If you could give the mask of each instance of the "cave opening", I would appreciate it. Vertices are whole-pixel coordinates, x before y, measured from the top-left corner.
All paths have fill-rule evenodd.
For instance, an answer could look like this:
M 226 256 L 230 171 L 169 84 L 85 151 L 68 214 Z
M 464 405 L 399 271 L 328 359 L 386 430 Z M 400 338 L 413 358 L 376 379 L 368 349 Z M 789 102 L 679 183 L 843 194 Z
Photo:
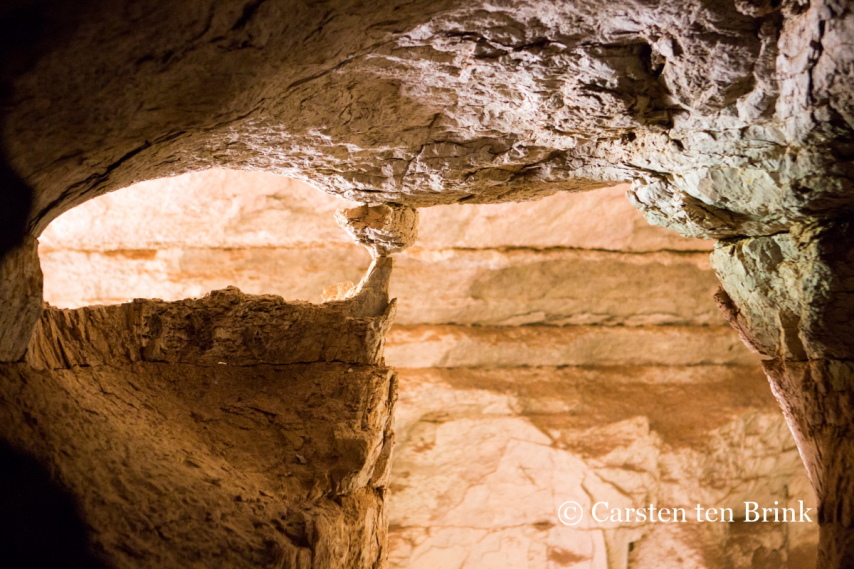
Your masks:
M 421 208 L 417 243 L 396 257 L 389 292 L 398 299 L 397 314 L 385 342 L 386 362 L 398 370 L 400 384 L 395 413 L 396 444 L 388 483 L 389 567 L 416 569 L 465 563 L 465 568 L 494 567 L 499 554 L 512 567 L 533 556 L 542 564 L 581 561 L 638 568 L 658 566 L 676 552 L 689 567 L 749 566 L 756 554 L 798 567 L 811 567 L 818 536 L 814 524 L 762 524 L 760 532 L 744 521 L 744 502 L 795 504 L 814 501 L 796 449 L 756 357 L 744 347 L 713 304 L 717 282 L 708 260 L 711 242 L 684 238 L 648 224 L 625 198 L 626 185 L 584 193 L 561 193 L 534 202 Z M 357 282 L 369 268 L 370 256 L 335 224 L 333 213 L 348 203 L 289 178 L 258 172 L 211 170 L 143 183 L 90 201 L 57 218 L 40 237 L 45 301 L 60 308 L 119 304 L 141 297 L 177 301 L 232 286 L 250 294 L 321 303 L 334 294 L 336 282 Z M 565 499 L 635 508 L 651 503 L 687 506 L 698 503 L 734 510 L 740 522 L 720 528 L 696 520 L 677 528 L 649 523 L 592 522 L 579 528 L 562 526 L 553 512 Z M 286 533 L 288 539 L 306 543 L 304 534 Z M 308 459 L 292 449 L 297 465 Z
M 200 566 L 377 569 L 387 567 L 604 568 L 813 566 L 814 527 L 786 522 L 809 483 L 816 497 L 819 569 L 854 567 L 854 271 L 851 266 L 854 230 L 852 13 L 850 3 L 833 0 L 528 1 L 390 0 L 384 2 L 87 0 L 17 0 L 0 4 L 0 99 L 0 438 L 11 459 L 22 449 L 77 498 L 96 553 L 118 569 Z M 88 201 L 135 183 L 214 167 L 262 171 L 307 179 L 320 190 L 363 204 L 335 217 L 371 253 L 336 267 L 348 282 L 321 291 L 310 282 L 331 255 L 348 256 L 333 237 L 307 249 L 266 235 L 200 219 L 195 244 L 166 241 L 105 247 L 79 237 L 75 249 L 44 239 L 45 267 L 71 266 L 84 257 L 110 282 L 50 277 L 51 299 L 85 306 L 67 310 L 45 305 L 37 240 L 56 217 Z M 632 220 L 602 225 L 620 206 L 605 197 L 624 193 L 649 223 L 716 244 L 681 246 Z M 711 517 L 732 511 L 733 522 L 637 524 L 624 519 L 689 509 L 693 500 Z M 320 304 L 220 287 L 217 278 L 251 289 L 269 280 L 296 298 L 321 294 Z M 274 195 L 247 225 L 287 212 Z M 737 344 L 707 300 L 716 287 L 715 304 L 756 359 Z M 32 544 L 7 523 L 6 544 Z M 416 209 L 422 212 L 422 240 L 411 246 Z M 390 471 L 396 404 L 400 450 Z M 761 387 L 765 373 L 783 416 Z M 69 520 L 63 491 L 55 514 Z M 304 280 L 284 278 L 304 263 Z M 239 225 L 241 212 L 221 211 Z

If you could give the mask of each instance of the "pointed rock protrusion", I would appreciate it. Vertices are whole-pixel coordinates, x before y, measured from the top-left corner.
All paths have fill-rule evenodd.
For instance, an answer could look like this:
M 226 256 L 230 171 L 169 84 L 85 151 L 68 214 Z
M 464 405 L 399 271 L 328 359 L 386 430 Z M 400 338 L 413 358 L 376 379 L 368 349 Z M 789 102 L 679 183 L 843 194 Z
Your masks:
M 356 317 L 384 315 L 393 303 L 389 301 L 388 289 L 392 267 L 392 260 L 389 255 L 404 250 L 415 242 L 417 235 L 418 211 L 413 207 L 396 204 L 382 204 L 373 206 L 364 205 L 354 208 L 338 210 L 335 215 L 337 223 L 360 244 L 366 247 L 374 259 L 368 271 L 359 284 L 354 287 L 348 283 L 343 283 L 329 287 L 324 292 L 325 298 L 355 301 L 353 312 Z

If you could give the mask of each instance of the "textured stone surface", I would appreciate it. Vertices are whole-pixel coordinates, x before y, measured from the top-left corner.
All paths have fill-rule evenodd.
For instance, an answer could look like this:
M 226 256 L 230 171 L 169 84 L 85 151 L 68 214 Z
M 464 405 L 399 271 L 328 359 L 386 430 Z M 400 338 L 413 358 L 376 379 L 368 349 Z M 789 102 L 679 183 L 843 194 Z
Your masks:
M 334 211 L 351 203 L 321 192 L 302 182 L 270 173 L 213 169 L 164 179 L 142 182 L 83 204 L 50 224 L 40 238 L 42 256 L 58 250 L 97 251 L 185 249 L 296 248 L 345 243 L 348 249 L 362 252 L 334 222 Z M 458 205 L 421 208 L 418 246 L 438 249 L 461 248 L 530 247 L 541 249 L 559 247 L 624 251 L 711 250 L 711 242 L 685 238 L 648 224 L 626 200 L 627 183 L 593 192 L 559 192 L 535 202 L 488 204 L 473 207 Z
M 666 253 L 632 254 L 562 249 L 433 249 L 418 245 L 396 256 L 389 293 L 399 299 L 397 323 L 513 325 L 525 324 L 686 325 L 715 325 L 722 321 L 711 299 L 718 287 L 706 253 Z M 333 245 L 298 248 L 208 248 L 130 249 L 96 252 L 53 249 L 43 250 L 42 260 L 46 276 L 46 300 L 62 307 L 121 302 L 148 295 L 171 300 L 203 295 L 206 291 L 231 285 L 254 294 L 271 294 L 318 302 L 325 287 L 341 281 L 358 282 L 369 266 L 370 258 L 361 248 Z
M 24 244 L 11 250 L 4 256 L 0 256 L 0 362 L 17 361 L 23 358 L 33 328 L 41 313 L 43 277 L 38 256 L 38 243 L 35 239 L 27 238 Z
M 388 255 L 402 251 L 412 245 L 417 240 L 418 222 L 418 211 L 413 207 L 395 204 L 382 204 L 375 206 L 362 206 L 355 208 L 337 210 L 335 218 L 338 224 L 359 243 L 369 249 L 374 257 Z
M 716 324 L 721 320 L 714 305 L 695 300 L 711 296 L 717 287 L 705 254 L 666 252 L 707 245 L 650 226 L 627 203 L 620 187 L 589 194 L 559 194 L 534 203 L 422 208 L 418 244 L 398 255 L 390 293 L 400 299 L 397 321 L 404 324 L 435 323 L 510 325 L 526 323 L 571 324 Z M 358 282 L 371 259 L 336 226 L 331 216 L 341 203 L 301 184 L 267 174 L 214 171 L 141 185 L 88 202 L 51 225 L 41 239 L 41 256 L 47 275 L 47 301 L 65 307 L 118 302 L 146 296 L 177 300 L 232 285 L 254 294 L 268 293 L 318 302 L 325 287 L 338 282 Z M 606 249 L 610 251 L 583 251 L 578 249 Z
M 766 368 L 774 390 L 794 434 L 819 501 L 818 520 L 820 532 L 818 567 L 844 568 L 850 566 L 854 557 L 854 500 L 852 496 L 854 464 L 854 452 L 851 429 L 854 422 L 854 406 L 851 401 L 854 390 L 854 362 L 829 359 L 822 359 L 799 362 L 782 359 L 768 362 Z
M 4 388 L 0 394 L 0 436 L 5 443 L 26 450 L 48 465 L 53 476 L 75 494 L 99 556 L 115 568 L 260 567 L 375 569 L 385 566 L 387 514 L 384 503 L 392 441 L 391 414 L 397 392 L 395 372 L 382 366 L 382 338 L 393 304 L 381 315 L 364 314 L 364 290 L 349 300 L 318 305 L 287 303 L 274 296 L 251 297 L 229 288 L 199 299 L 169 303 L 146 299 L 124 305 L 63 310 L 49 308 L 43 313 L 24 363 L 3 364 L 0 370 Z
M 383 368 L 317 363 L 282 367 L 261 365 L 206 368 L 185 364 L 140 363 L 38 372 L 22 364 L 6 365 L 2 371 L 5 387 L 2 397 L 2 434 L 5 440 L 25 448 L 52 465 L 60 479 L 76 493 L 98 548 L 113 567 L 263 566 L 373 568 L 384 555 L 385 519 L 382 490 L 388 450 L 383 451 L 394 390 L 393 374 Z
M 762 554 L 763 540 L 777 554 L 775 567 L 811 567 L 816 547 L 805 524 L 754 525 L 765 537 L 744 544 L 751 558 L 746 563 L 731 542 L 738 538 L 730 524 L 694 524 L 691 532 L 682 524 L 612 524 L 586 519 L 577 527 L 561 526 L 554 513 L 564 500 L 574 500 L 587 507 L 600 500 L 620 508 L 655 504 L 691 508 L 698 503 L 733 508 L 736 516 L 744 517 L 744 499 L 766 504 L 811 498 L 796 449 L 760 373 L 749 367 L 622 367 L 580 368 L 401 370 L 401 393 L 396 422 L 399 444 L 395 456 L 390 503 L 392 567 L 415 569 L 435 567 L 496 568 L 625 567 L 630 542 L 632 567 L 746 568 Z
M 719 246 L 712 257 L 724 289 L 739 312 L 734 316 L 736 327 L 746 332 L 757 350 L 769 356 L 797 360 L 828 357 L 843 359 L 854 359 L 854 349 L 849 340 L 854 332 L 854 305 L 848 298 L 854 288 L 854 271 L 851 267 L 851 254 L 847 247 L 854 234 L 851 220 L 845 219 L 831 224 L 800 227 L 794 232 L 761 238 L 747 239 Z
M 64 23 L 63 33 L 32 40 L 33 64 L 15 77 L 3 124 L 10 162 L 36 191 L 31 227 L 37 234 L 59 213 L 93 196 L 138 181 L 216 165 L 272 171 L 308 180 L 320 188 L 365 203 L 395 202 L 423 206 L 443 203 L 512 201 L 544 196 L 559 190 L 587 190 L 633 179 L 635 201 L 654 220 L 692 235 L 723 236 L 769 233 L 850 204 L 851 68 L 848 42 L 854 22 L 847 2 L 824 0 L 811 3 L 787 2 L 757 10 L 748 2 L 607 3 L 580 0 L 559 4 L 519 0 L 496 5 L 455 0 L 359 5 L 343 2 L 316 5 L 286 1 L 163 4 L 151 0 L 121 3 L 94 0 L 44 13 Z
M 846 488 L 847 424 L 826 431 L 821 410 L 843 408 L 850 393 L 844 365 L 819 382 L 784 366 L 848 358 L 849 294 L 846 245 L 823 238 L 801 240 L 800 229 L 835 232 L 830 220 L 852 210 L 853 71 L 850 39 L 854 26 L 850 1 L 836 0 L 628 2 L 575 1 L 564 3 L 518 0 L 496 4 L 450 0 L 357 4 L 341 2 L 318 4 L 279 0 L 170 3 L 143 1 L 25 2 L 0 12 L 4 29 L 35 29 L 41 33 L 11 35 L 14 49 L 0 55 L 0 79 L 4 172 L 14 170 L 34 189 L 29 231 L 35 237 L 60 213 L 94 196 L 142 180 L 215 166 L 266 170 L 310 180 L 320 189 L 368 204 L 396 203 L 417 206 L 515 201 L 633 181 L 631 200 L 652 221 L 694 237 L 760 238 L 756 267 L 763 266 L 768 236 L 790 232 L 794 250 L 777 241 L 781 259 L 794 256 L 799 274 L 791 279 L 773 267 L 767 279 L 801 286 L 793 295 L 777 284 L 761 287 L 761 272 L 737 285 L 726 283 L 720 303 L 753 346 L 774 355 L 783 379 L 774 379 L 790 417 L 807 421 L 805 437 L 829 460 L 815 484 L 824 503 L 822 565 L 849 566 L 852 553 L 847 501 L 833 502 L 823 487 Z M 628 537 L 606 532 L 589 546 L 589 559 L 623 562 Z M 773 535 L 754 562 L 763 564 L 784 548 Z M 823 386 L 814 400 L 779 387 L 788 383 L 801 387 Z M 562 548 L 550 562 L 567 565 L 581 555 Z M 358 305 L 370 312 L 382 301 L 368 293 Z M 818 444 L 830 431 L 844 442 Z M 382 277 L 390 265 L 375 265 L 371 275 Z M 762 320 L 763 303 L 770 306 L 773 322 Z M 370 278 L 360 290 L 374 292 Z
M 561 249 L 545 249 L 512 248 L 497 250 L 412 250 L 398 260 L 399 276 L 395 275 L 392 285 L 393 293 L 403 299 L 419 298 L 409 307 L 403 307 L 401 322 L 412 322 L 505 325 L 541 324 L 560 325 L 603 324 L 608 325 L 715 324 L 721 321 L 710 304 L 698 300 L 712 296 L 716 285 L 705 254 L 667 252 L 639 254 Z
M 854 564 L 854 517 L 852 447 L 854 368 L 852 364 L 851 319 L 853 312 L 854 273 L 851 267 L 851 219 L 842 218 L 831 223 L 809 225 L 781 235 L 743 240 L 717 247 L 712 259 L 722 281 L 721 302 L 731 322 L 754 349 L 773 358 L 764 364 L 772 386 L 793 432 L 818 497 L 820 534 L 819 567 L 842 568 Z
M 753 559 L 769 568 L 814 568 L 817 537 L 815 524 L 687 524 L 677 530 L 661 524 L 567 528 L 557 522 L 556 507 L 565 500 L 607 499 L 629 507 L 643 502 L 742 506 L 740 499 L 762 502 L 812 500 L 806 474 L 758 362 L 724 324 L 712 298 L 718 285 L 708 261 L 707 243 L 692 242 L 647 224 L 618 188 L 588 193 L 558 194 L 537 202 L 421 208 L 418 243 L 396 256 L 389 290 L 398 298 L 398 317 L 386 340 L 386 361 L 402 368 L 398 439 L 392 471 L 390 565 L 396 569 L 462 567 L 466 569 L 600 567 L 731 569 L 753 569 Z M 92 298 L 110 301 L 129 290 L 179 295 L 235 284 L 246 290 L 313 299 L 327 286 L 330 299 L 348 295 L 369 264 L 369 255 L 334 225 L 333 214 L 340 202 L 307 187 L 263 174 L 214 171 L 136 187 L 88 202 L 50 226 L 42 238 L 49 298 L 74 305 Z M 105 236 L 99 241 L 85 229 L 92 224 Z M 193 206 L 210 203 L 213 215 Z M 207 248 L 199 236 L 215 240 Z
M 759 359 L 747 352 L 729 328 L 721 326 L 712 327 L 664 326 L 631 327 L 589 326 L 548 327 L 540 326 L 496 327 L 430 326 L 395 326 L 388 335 L 386 355 L 390 364 L 399 367 L 499 367 L 586 365 L 656 365 L 756 364 Z
M 34 368 L 53 369 L 143 361 L 193 364 L 207 366 L 227 363 L 231 365 L 264 364 L 289 364 L 311 362 L 381 364 L 385 333 L 390 324 L 393 306 L 381 316 L 357 317 L 352 314 L 354 302 L 338 302 L 321 305 L 287 302 L 277 296 L 248 297 L 235 288 L 213 292 L 201 299 L 167 303 L 160 301 L 139 299 L 130 304 L 73 310 L 47 309 L 40 320 L 26 359 Z

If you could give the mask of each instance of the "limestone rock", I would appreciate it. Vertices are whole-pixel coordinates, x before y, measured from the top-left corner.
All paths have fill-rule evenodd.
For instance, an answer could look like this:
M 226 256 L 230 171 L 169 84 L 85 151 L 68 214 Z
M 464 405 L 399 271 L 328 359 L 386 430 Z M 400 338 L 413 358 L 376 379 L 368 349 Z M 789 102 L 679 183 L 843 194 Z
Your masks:
M 389 480 L 393 486 L 389 556 L 392 568 L 462 566 L 470 569 L 562 567 L 569 563 L 651 569 L 667 566 L 669 552 L 680 552 L 683 563 L 700 568 L 749 567 L 753 557 L 808 569 L 813 567 L 817 538 L 815 524 L 764 525 L 756 535 L 690 522 L 682 532 L 652 524 L 572 530 L 557 523 L 555 499 L 602 497 L 629 508 L 653 498 L 657 503 L 743 505 L 738 500 L 810 500 L 811 492 L 795 448 L 757 361 L 723 323 L 712 299 L 717 283 L 704 247 L 650 226 L 624 200 L 625 187 L 586 193 L 559 193 L 534 203 L 439 206 L 420 210 L 419 243 L 395 256 L 389 291 L 401 299 L 396 325 L 387 335 L 386 360 L 402 368 L 403 399 L 397 419 L 399 442 Z M 151 183 L 124 191 L 85 204 L 46 231 L 43 252 L 51 298 L 119 300 L 131 290 L 179 297 L 234 283 L 251 292 L 313 299 L 332 282 L 363 280 L 360 288 L 383 295 L 388 257 L 369 270 L 370 257 L 336 228 L 331 213 L 337 201 L 311 189 L 256 173 L 241 175 L 216 171 L 179 178 L 176 188 Z M 162 217 L 141 213 L 139 223 L 122 212 L 147 205 L 155 211 L 161 195 L 169 208 Z M 326 300 L 341 301 L 359 294 L 359 287 L 345 284 Z M 218 215 L 208 220 L 192 204 L 210 202 Z M 94 224 L 107 236 L 99 242 L 85 232 Z M 187 209 L 187 229 L 181 229 L 178 205 Z
M 644 325 L 714 325 L 722 321 L 710 300 L 717 286 L 706 253 L 681 253 L 659 252 L 642 254 L 551 248 L 543 249 L 518 247 L 480 250 L 461 249 L 433 250 L 415 247 L 399 257 L 391 288 L 394 295 L 409 301 L 402 303 L 400 322 L 476 324 L 481 325 L 510 325 L 543 324 L 556 326 L 593 324 L 639 326 Z
M 689 252 L 709 244 L 680 238 L 664 229 L 651 226 L 624 199 L 625 186 L 588 193 L 559 193 L 538 202 L 440 206 L 420 210 L 419 243 L 397 255 L 389 293 L 399 298 L 397 323 L 516 325 L 525 323 L 635 325 L 672 324 L 714 325 L 722 321 L 712 303 L 696 300 L 712 297 L 717 285 L 706 255 Z M 121 302 L 144 296 L 178 300 L 234 285 L 247 292 L 320 302 L 322 290 L 336 282 L 358 282 L 369 268 L 370 258 L 338 229 L 331 217 L 339 201 L 303 184 L 269 174 L 213 171 L 142 184 L 86 203 L 52 223 L 41 239 L 40 253 L 47 276 L 45 296 L 50 303 L 65 307 Z M 210 204 L 202 211 L 197 203 Z
M 529 324 L 568 325 L 716 325 L 724 321 L 711 300 L 718 286 L 706 253 L 664 252 L 635 254 L 555 248 L 435 249 L 419 245 L 395 256 L 395 268 L 389 284 L 389 295 L 399 299 L 396 323 L 512 325 Z M 336 282 L 358 282 L 370 268 L 370 258 L 359 246 L 330 246 L 234 248 L 180 248 L 83 252 L 59 249 L 43 250 L 42 261 L 46 276 L 46 301 L 61 306 L 74 308 L 91 304 L 111 304 L 149 295 L 171 301 L 204 295 L 205 291 L 233 285 L 250 294 L 274 294 L 288 298 L 322 302 L 322 290 Z
M 149 252 L 183 248 L 185 255 L 210 250 L 240 251 L 273 248 L 297 250 L 313 247 L 340 245 L 344 250 L 360 251 L 334 221 L 334 214 L 345 202 L 297 180 L 266 172 L 237 171 L 216 168 L 163 179 L 145 181 L 87 202 L 60 216 L 39 237 L 42 258 L 59 251 L 94 252 Z M 543 249 L 559 247 L 616 251 L 711 250 L 712 243 L 688 238 L 649 224 L 626 199 L 627 183 L 590 192 L 558 192 L 539 201 L 477 205 L 454 204 L 419 209 L 419 248 L 441 249 L 525 247 Z M 344 262 L 337 260 L 328 265 L 338 265 Z
M 385 554 L 385 510 L 382 491 L 371 481 L 384 476 L 383 444 L 390 444 L 389 415 L 395 390 L 393 373 L 383 368 L 350 364 L 316 364 L 201 367 L 189 364 L 142 363 L 112 365 L 37 372 L 20 363 L 2 368 L 5 385 L 0 412 L 3 438 L 48 462 L 77 497 L 96 544 L 112 568 L 156 568 L 227 564 L 231 567 L 287 566 L 303 569 L 320 567 L 375 568 Z
M 397 392 L 395 373 L 381 365 L 382 336 L 388 317 L 352 316 L 352 301 L 339 301 L 317 306 L 285 302 L 273 296 L 249 297 L 232 288 L 201 299 L 172 303 L 145 299 L 125 305 L 67 310 L 46 309 L 33 339 L 27 363 L 0 364 L 4 388 L 0 394 L 0 438 L 37 456 L 76 497 L 96 546 L 106 562 L 117 569 L 205 566 L 375 569 L 385 566 L 387 513 L 384 503 L 392 441 L 391 415 Z
M 757 367 L 626 367 L 602 368 L 425 369 L 401 370 L 401 392 L 396 426 L 400 443 L 396 453 L 390 508 L 391 567 L 413 569 L 446 566 L 473 568 L 561 567 L 569 564 L 599 568 L 618 567 L 633 543 L 630 559 L 640 569 L 687 566 L 703 569 L 740 566 L 742 552 L 734 550 L 740 534 L 729 533 L 731 524 L 674 524 L 694 530 L 665 536 L 672 524 L 607 524 L 587 519 L 574 528 L 558 524 L 554 511 L 564 500 L 574 500 L 587 507 L 600 500 L 617 507 L 712 504 L 744 510 L 743 501 L 754 499 L 767 504 L 804 499 L 811 505 L 810 491 L 795 448 Z M 793 524 L 764 528 L 749 552 L 778 551 L 781 565 L 799 553 Z
M 854 391 L 854 368 L 852 364 L 851 320 L 854 308 L 851 298 L 854 287 L 854 273 L 851 267 L 852 220 L 843 217 L 831 222 L 796 227 L 792 232 L 768 237 L 745 239 L 718 247 L 714 255 L 715 266 L 721 276 L 723 288 L 720 299 L 732 323 L 756 350 L 772 358 L 764 364 L 772 386 L 794 435 L 818 498 L 820 535 L 818 566 L 824 568 L 848 567 L 854 560 L 854 501 L 851 497 L 852 447 L 851 428 L 854 412 L 851 402 Z
M 352 301 L 341 301 L 323 305 L 289 302 L 274 296 L 248 297 L 235 288 L 214 292 L 201 299 L 167 303 L 155 300 L 138 299 L 128 304 L 72 310 L 47 309 L 38 325 L 38 330 L 31 343 L 27 359 L 32 366 L 41 369 L 54 369 L 144 361 L 194 364 L 202 366 L 225 365 L 245 365 L 249 363 L 286 364 L 309 362 L 338 362 L 358 364 L 381 364 L 385 332 L 389 326 L 393 306 L 384 305 L 385 312 L 374 316 L 362 315 Z
M 153 0 L 117 3 L 95 0 L 65 9 L 55 0 L 43 12 L 47 22 L 62 21 L 64 34 L 45 34 L 30 41 L 33 64 L 10 79 L 13 89 L 3 119 L 10 163 L 36 191 L 30 226 L 35 235 L 60 213 L 92 197 L 139 181 L 217 166 L 272 171 L 309 181 L 321 189 L 363 203 L 403 203 L 416 206 L 521 201 L 568 190 L 588 190 L 634 180 L 636 200 L 652 219 L 694 236 L 764 235 L 810 219 L 832 217 L 852 200 L 847 144 L 853 130 L 849 38 L 854 25 L 847 6 L 834 0 L 774 5 L 700 0 L 648 4 L 578 0 L 559 5 L 518 0 L 500 5 L 456 0 L 428 3 L 389 2 L 368 8 L 333 2 L 322 9 L 281 0 L 248 5 L 237 1 L 163 5 Z
M 13 249 L 0 259 L 0 362 L 19 361 L 23 357 L 33 331 L 42 309 L 42 285 L 43 277 L 38 256 L 38 241 L 28 237 L 23 245 Z
M 853 334 L 854 306 L 847 298 L 854 289 L 854 273 L 850 266 L 850 256 L 845 245 L 853 236 L 851 221 L 843 219 L 832 224 L 802 227 L 795 232 L 722 244 L 715 249 L 712 259 L 725 291 L 738 311 L 734 316 L 735 324 L 750 338 L 757 350 L 769 356 L 797 360 L 828 357 L 845 359 L 854 358 L 854 349 L 847 340 Z
M 340 227 L 353 237 L 356 241 L 368 248 L 374 257 L 388 255 L 402 251 L 412 245 L 417 237 L 418 213 L 416 209 L 408 206 L 396 204 L 382 204 L 374 206 L 365 205 L 355 208 L 338 210 L 335 217 Z
M 501 327 L 481 326 L 472 327 L 454 326 L 409 326 L 400 325 L 391 329 L 387 337 L 386 357 L 391 365 L 410 368 L 479 367 L 521 367 L 532 364 L 543 366 L 582 365 L 683 365 L 758 364 L 758 359 L 746 350 L 729 328 L 723 326 L 709 327 L 651 326 L 643 327 L 621 327 L 581 326 L 554 327 L 538 326 Z

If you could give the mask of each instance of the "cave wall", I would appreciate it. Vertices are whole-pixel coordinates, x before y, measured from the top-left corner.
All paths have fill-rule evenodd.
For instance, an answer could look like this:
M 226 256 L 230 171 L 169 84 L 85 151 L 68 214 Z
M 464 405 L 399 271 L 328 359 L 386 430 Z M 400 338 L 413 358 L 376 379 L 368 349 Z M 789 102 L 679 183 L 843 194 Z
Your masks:
M 390 419 L 397 393 L 397 375 L 382 362 L 383 335 L 394 307 L 375 315 L 364 314 L 357 299 L 317 305 L 285 301 L 275 296 L 248 296 L 231 287 L 198 299 L 175 302 L 140 300 L 115 306 L 43 311 L 24 362 L 0 364 L 0 435 L 7 444 L 24 449 L 51 468 L 51 476 L 74 494 L 90 536 L 92 553 L 112 568 L 208 567 L 375 568 L 385 565 L 388 508 L 385 500 L 393 433 Z M 4 552 L 4 562 L 20 568 L 39 558 L 39 552 L 22 547 Z M 51 539 L 26 536 L 35 548 Z M 24 494 L 18 500 L 37 500 Z
M 833 232 L 852 212 L 853 59 L 849 40 L 854 24 L 850 1 L 840 0 L 613 2 L 578 0 L 557 5 L 520 0 L 498 5 L 448 0 L 362 4 L 354 2 L 238 1 L 191 3 L 23 0 L 0 7 L 0 29 L 39 32 L 4 36 L 0 58 L 3 208 L 2 248 L 22 243 L 21 226 L 34 238 L 59 214 L 93 197 L 143 180 L 216 166 L 266 170 L 313 181 L 320 189 L 364 203 L 394 202 L 420 206 L 514 201 L 543 197 L 560 190 L 590 190 L 632 180 L 631 200 L 651 221 L 690 236 L 738 241 L 816 230 Z M 847 447 L 826 436 L 831 431 L 847 442 L 849 433 L 810 418 L 847 404 L 849 373 L 836 363 L 829 385 L 797 367 L 834 358 L 822 353 L 780 358 L 793 364 L 768 369 L 799 439 L 809 472 L 816 472 L 806 440 L 834 458 L 823 471 L 830 488 L 848 488 L 842 461 Z M 38 317 L 37 275 L 31 264 L 22 278 L 17 256 L 2 259 L 0 296 L 5 302 L 0 361 L 17 361 Z M 823 514 L 822 567 L 843 567 L 854 559 L 854 526 L 847 505 L 813 476 Z M 757 300 L 737 294 L 763 274 L 737 270 L 737 265 L 723 265 L 722 278 L 738 277 L 719 299 L 750 345 L 761 346 L 771 328 L 790 344 L 791 321 L 739 322 Z M 792 257 L 808 280 L 846 280 L 844 265 L 813 265 L 803 246 Z M 811 301 L 847 310 L 845 285 Z M 767 286 L 758 292 L 796 306 L 799 292 Z M 827 350 L 838 349 L 839 338 L 829 338 Z
M 721 316 L 713 297 L 719 285 L 708 259 L 712 243 L 682 238 L 649 224 L 626 202 L 626 185 L 584 194 L 560 194 L 532 203 L 433 207 L 420 209 L 419 241 L 396 257 L 389 290 L 398 298 L 396 321 L 386 334 L 386 361 L 399 369 L 400 394 L 396 409 L 396 444 L 388 499 L 390 567 L 404 569 L 458 566 L 468 569 L 571 566 L 648 569 L 671 566 L 701 569 L 748 568 L 760 560 L 767 567 L 814 567 L 817 537 L 815 524 L 689 524 L 676 528 L 661 524 L 596 524 L 572 529 L 557 522 L 556 507 L 566 499 L 585 503 L 605 500 L 619 506 L 716 504 L 743 510 L 743 501 L 815 504 L 793 440 L 764 379 L 759 357 L 749 351 Z M 234 282 L 243 290 L 321 301 L 324 289 L 336 281 L 357 280 L 371 259 L 334 224 L 333 211 L 343 203 L 300 183 L 267 174 L 216 170 L 143 184 L 94 200 L 61 217 L 43 234 L 40 245 L 47 301 L 65 306 L 119 302 L 144 294 L 177 299 Z

